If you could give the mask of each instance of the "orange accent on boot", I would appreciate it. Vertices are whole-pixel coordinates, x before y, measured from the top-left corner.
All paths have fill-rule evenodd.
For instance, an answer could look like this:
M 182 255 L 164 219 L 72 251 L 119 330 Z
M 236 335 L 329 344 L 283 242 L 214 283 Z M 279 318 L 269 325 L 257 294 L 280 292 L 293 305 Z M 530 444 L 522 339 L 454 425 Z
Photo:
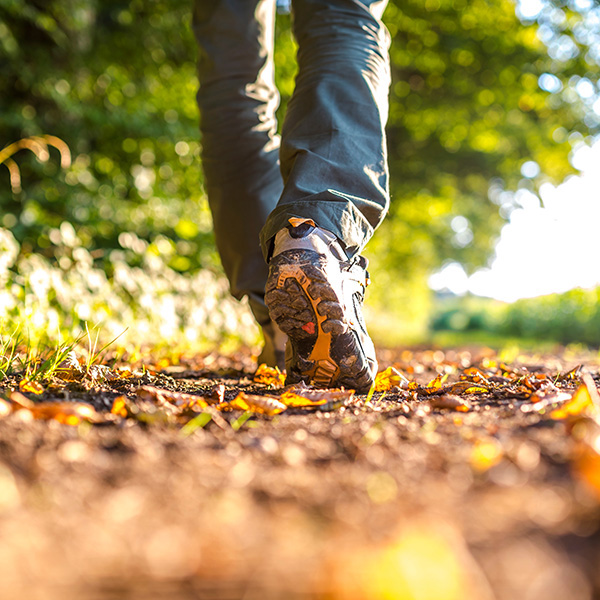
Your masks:
M 296 217 L 292 217 L 288 219 L 288 221 L 292 226 L 293 227 L 297 227 L 305 223 L 307 223 L 313 226 L 313 227 L 317 227 L 316 226 L 315 222 L 311 219 L 300 218 Z
M 313 312 L 317 320 L 317 324 L 311 322 L 306 324 L 301 328 L 311 334 L 318 329 L 317 335 L 317 339 L 308 360 L 315 362 L 315 367 L 305 374 L 322 386 L 327 386 L 339 372 L 339 368 L 331 357 L 330 352 L 332 337 L 331 333 L 323 332 L 322 325 L 328 317 L 320 315 L 316 308 L 318 302 L 322 299 L 313 300 L 308 292 L 308 288 L 311 282 L 299 266 L 295 265 L 288 265 L 283 267 L 278 278 L 277 287 L 281 289 L 288 278 L 294 278 L 305 292 L 307 298 L 312 306 Z M 312 325 L 313 331 L 307 331 L 306 325 Z

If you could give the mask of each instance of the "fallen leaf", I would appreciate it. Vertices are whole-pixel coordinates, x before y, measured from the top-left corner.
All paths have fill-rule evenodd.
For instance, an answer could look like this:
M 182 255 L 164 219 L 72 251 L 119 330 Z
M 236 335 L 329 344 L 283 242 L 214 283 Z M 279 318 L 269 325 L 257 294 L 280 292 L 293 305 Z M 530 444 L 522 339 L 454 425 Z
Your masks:
M 229 402 L 229 407 L 235 409 L 246 411 L 254 412 L 271 416 L 278 414 L 286 410 L 287 406 L 274 397 L 254 395 L 247 394 L 243 392 L 239 392 L 235 399 Z
M 116 379 L 117 375 L 113 373 L 109 367 L 102 365 L 91 365 L 84 374 L 86 376 L 94 382 L 103 381 L 108 381 Z
M 596 407 L 593 401 L 587 386 L 584 382 L 577 389 L 569 401 L 559 408 L 552 411 L 550 414 L 551 419 L 559 420 L 583 414 L 587 414 L 595 411 Z
M 579 365 L 574 368 L 568 372 L 563 375 L 560 375 L 559 378 L 563 380 L 575 380 L 579 378 L 580 370 L 581 372 L 582 365 Z
M 354 394 L 354 390 L 336 389 L 318 390 L 309 388 L 305 386 L 298 385 L 288 389 L 280 396 L 279 400 L 288 407 L 302 408 L 313 407 L 317 407 L 327 410 L 332 410 L 348 404 Z
M 484 472 L 497 464 L 501 461 L 503 454 L 503 450 L 501 444 L 493 438 L 476 440 L 470 455 L 470 464 L 475 471 Z
M 210 405 L 207 399 L 201 396 L 179 392 L 172 391 L 152 386 L 142 386 L 136 390 L 137 396 L 144 400 L 154 400 L 160 405 L 167 403 L 174 405 L 182 409 L 188 409 L 196 407 L 204 408 Z
M 374 390 L 378 392 L 389 391 L 392 387 L 396 386 L 402 389 L 408 389 L 409 383 L 408 379 L 399 371 L 393 367 L 390 366 L 376 375 L 374 385 Z
M 27 392 L 32 393 L 38 395 L 43 394 L 44 390 L 43 386 L 38 382 L 28 379 L 22 379 L 19 384 L 19 389 L 23 392 Z
M 85 374 L 83 369 L 80 364 L 75 352 L 71 351 L 67 355 L 65 359 L 57 366 L 53 373 L 54 376 L 65 381 L 74 381 L 82 379 Z
M 35 403 L 30 401 L 21 394 L 17 392 L 13 392 L 10 397 L 13 404 L 13 411 L 17 410 L 26 409 L 33 415 L 33 418 L 41 420 L 55 420 L 61 423 L 71 425 L 77 425 L 84 421 L 95 423 L 103 420 L 91 405 L 79 402 L 49 402 Z
M 443 384 L 446 380 L 448 376 L 448 374 L 439 374 L 439 375 L 427 384 L 426 388 L 429 389 L 437 390 L 441 389 L 441 388 Z
M 128 416 L 127 405 L 127 398 L 123 395 L 115 398 L 112 405 L 110 412 L 115 415 L 125 418 Z
M 454 394 L 477 394 L 486 393 L 490 390 L 482 384 L 475 384 L 470 381 L 460 381 L 449 385 L 444 388 L 444 391 Z
M 467 412 L 471 410 L 469 403 L 457 396 L 449 394 L 445 394 L 440 396 L 434 397 L 429 401 L 431 407 L 439 409 L 449 409 L 461 412 Z
M 487 380 L 486 376 L 478 369 L 475 367 L 471 367 L 464 370 L 460 376 L 461 380 L 467 379 L 475 383 L 486 382 Z
M 539 412 L 547 408 L 547 407 L 561 403 L 571 399 L 572 395 L 566 392 L 556 391 L 553 390 L 548 392 L 537 392 L 529 398 L 530 404 L 523 404 L 521 407 L 521 411 L 526 413 L 535 412 Z
M 218 384 L 212 388 L 210 395 L 206 399 L 207 402 L 214 405 L 222 404 L 225 400 L 225 384 Z
M 275 386 L 283 386 L 285 382 L 285 376 L 278 367 L 270 367 L 263 363 L 258 368 L 255 373 L 253 380 L 256 383 Z
M 29 409 L 33 407 L 34 403 L 28 398 L 22 394 L 18 392 L 11 392 L 10 399 L 12 403 L 12 408 L 13 412 L 22 408 L 25 409 Z

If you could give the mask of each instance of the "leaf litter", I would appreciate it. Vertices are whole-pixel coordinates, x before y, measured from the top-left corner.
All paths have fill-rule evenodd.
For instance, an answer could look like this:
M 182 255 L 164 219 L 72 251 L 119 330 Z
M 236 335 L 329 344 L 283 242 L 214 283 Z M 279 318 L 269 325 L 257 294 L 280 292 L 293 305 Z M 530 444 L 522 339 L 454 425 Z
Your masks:
M 165 568 L 169 570 L 167 595 L 187 598 L 183 582 L 192 579 L 199 585 L 230 585 L 229 596 L 251 585 L 285 598 L 325 591 L 328 598 L 364 598 L 374 589 L 382 597 L 413 597 L 402 591 L 408 580 L 386 578 L 389 565 L 408 556 L 419 568 L 405 577 L 430 579 L 428 555 L 454 556 L 453 561 L 437 561 L 438 575 L 453 584 L 435 591 L 438 598 L 535 597 L 539 588 L 527 587 L 549 562 L 575 575 L 569 597 L 586 600 L 597 579 L 578 557 L 600 557 L 600 548 L 587 541 L 600 527 L 600 428 L 597 365 L 588 357 L 575 366 L 559 356 L 507 363 L 492 353 L 458 349 L 381 352 L 382 369 L 369 395 L 358 395 L 349 389 L 323 390 L 304 385 L 285 386 L 280 372 L 263 367 L 253 370 L 245 357 L 217 372 L 197 361 L 172 370 L 170 361 L 153 360 L 151 370 L 125 366 L 88 365 L 71 354 L 39 388 L 24 377 L 6 378 L 0 408 L 0 481 L 9 492 L 0 497 L 0 530 L 16 559 L 33 556 L 66 576 L 64 555 L 76 553 L 87 567 L 81 572 L 82 589 L 102 589 L 102 565 L 129 565 L 117 573 L 122 589 L 144 595 L 143 580 L 162 590 Z M 44 513 L 21 493 L 34 481 L 56 500 Z M 69 514 L 68 534 L 51 555 L 45 552 L 45 539 L 55 539 L 50 523 Z M 101 551 L 76 533 L 99 528 L 114 542 Z M 20 524 L 14 534 L 3 528 L 2 503 L 11 501 Z M 17 590 L 37 585 L 0 566 L 0 574 Z M 170 525 L 149 535 L 145 522 L 163 522 L 168 512 Z M 132 548 L 117 542 L 124 535 L 136 541 L 141 563 Z M 508 566 L 513 555 L 527 556 L 515 573 Z M 369 577 L 359 576 L 355 564 L 369 565 Z M 173 550 L 168 558 L 157 549 L 168 543 Z M 264 576 L 264 560 L 273 566 L 273 576 Z M 572 537 L 587 532 L 574 547 Z M 39 585 L 48 590 L 48 580 L 40 577 Z M 304 578 L 308 568 L 316 578 Z

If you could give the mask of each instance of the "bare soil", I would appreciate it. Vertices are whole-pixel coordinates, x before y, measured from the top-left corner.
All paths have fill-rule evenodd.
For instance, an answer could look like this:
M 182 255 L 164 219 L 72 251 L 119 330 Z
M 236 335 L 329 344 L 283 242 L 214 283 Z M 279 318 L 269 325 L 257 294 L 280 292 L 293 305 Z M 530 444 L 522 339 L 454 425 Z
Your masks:
M 419 387 L 358 397 L 347 406 L 328 411 L 292 409 L 274 417 L 227 412 L 192 431 L 170 421 L 117 418 L 97 424 L 82 423 L 76 426 L 27 418 L 24 410 L 0 418 L 0 599 L 110 599 L 293 599 L 297 598 L 455 600 L 588 600 L 600 597 L 600 467 L 595 420 L 587 417 L 552 419 L 552 395 L 531 397 L 523 386 L 525 381 L 551 381 L 557 393 L 572 393 L 580 384 L 580 373 L 587 370 L 598 385 L 597 355 L 576 356 L 562 350 L 551 356 L 519 357 L 503 368 L 489 349 L 379 351 L 380 365 L 394 365 Z M 277 396 L 282 390 L 252 382 L 255 366 L 248 352 L 232 358 L 209 356 L 143 376 L 85 386 L 80 384 L 49 387 L 34 401 L 61 400 L 90 402 L 98 411 L 107 412 L 120 394 L 134 401 L 140 384 L 202 395 L 223 383 L 230 401 L 240 390 Z M 493 384 L 487 393 L 458 394 L 470 409 L 443 408 L 450 400 L 424 386 L 440 374 L 447 372 L 449 385 L 475 365 Z M 2 390 L 7 399 L 19 381 L 7 379 Z M 584 369 L 566 375 L 581 362 Z M 546 407 L 538 398 L 550 398 Z

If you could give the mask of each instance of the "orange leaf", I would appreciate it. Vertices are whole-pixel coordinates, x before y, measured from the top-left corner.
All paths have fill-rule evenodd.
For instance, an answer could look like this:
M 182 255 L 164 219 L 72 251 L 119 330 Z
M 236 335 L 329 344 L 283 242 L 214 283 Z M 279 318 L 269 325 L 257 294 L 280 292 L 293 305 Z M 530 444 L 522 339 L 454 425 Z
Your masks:
M 167 358 L 162 358 L 157 361 L 154 366 L 157 371 L 165 369 L 171 365 L 171 361 Z
M 232 402 L 228 403 L 231 408 L 246 411 L 254 412 L 271 416 L 278 414 L 287 409 L 287 406 L 274 397 L 254 395 L 247 394 L 241 391 Z
M 38 395 L 43 394 L 44 390 L 43 386 L 38 382 L 27 379 L 22 379 L 19 384 L 19 389 L 23 392 L 29 392 Z
M 41 403 L 34 403 L 28 409 L 35 419 L 44 420 L 55 420 L 61 423 L 71 425 L 77 425 L 83 421 L 94 422 L 98 422 L 102 420 L 100 416 L 91 405 L 78 402 L 45 402 Z
M 475 367 L 471 367 L 464 370 L 461 376 L 461 379 L 468 379 L 473 382 L 478 383 L 483 381 L 487 381 L 487 378 L 482 374 L 480 370 Z
M 112 405 L 110 412 L 115 415 L 125 418 L 129 415 L 126 407 L 127 405 L 127 401 L 126 397 L 122 395 L 115 398 Z
M 444 383 L 448 376 L 448 374 L 439 374 L 438 376 L 429 382 L 426 386 L 424 391 L 429 394 L 439 391 L 442 387 Z
M 354 390 L 337 389 L 321 390 L 317 390 L 306 388 L 299 386 L 295 386 L 285 391 L 279 398 L 282 403 L 289 407 L 321 407 L 329 409 L 334 409 L 347 404 L 354 394 Z
M 253 380 L 256 383 L 267 385 L 280 386 L 284 385 L 285 379 L 285 375 L 280 371 L 278 367 L 270 367 L 265 364 L 261 364 L 256 371 Z
M 564 405 L 550 413 L 550 417 L 556 420 L 565 419 L 569 417 L 592 412 L 596 410 L 596 408 L 586 384 L 581 384 L 577 389 L 570 400 L 565 403 Z
M 389 391 L 392 387 L 397 386 L 401 387 L 403 389 L 407 389 L 409 382 L 398 370 L 390 366 L 376 375 L 375 380 L 375 391 L 380 392 L 385 391 Z
M 18 392 L 11 392 L 10 399 L 12 403 L 12 410 L 14 411 L 22 409 L 31 409 L 34 404 L 31 400 L 22 394 Z

